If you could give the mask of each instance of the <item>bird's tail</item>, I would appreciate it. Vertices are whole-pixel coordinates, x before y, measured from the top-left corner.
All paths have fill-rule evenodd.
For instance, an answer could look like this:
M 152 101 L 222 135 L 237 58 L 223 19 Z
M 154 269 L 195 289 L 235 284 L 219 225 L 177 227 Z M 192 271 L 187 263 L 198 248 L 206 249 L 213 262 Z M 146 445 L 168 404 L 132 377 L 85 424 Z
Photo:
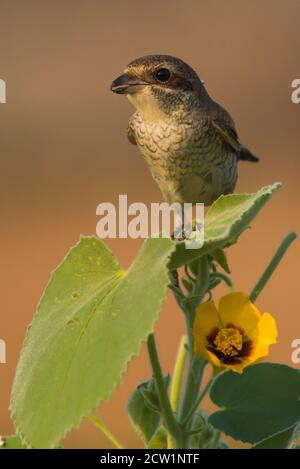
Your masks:
M 252 154 L 248 148 L 242 145 L 241 144 L 239 155 L 239 160 L 254 162 L 258 162 L 259 160 L 259 158 Z

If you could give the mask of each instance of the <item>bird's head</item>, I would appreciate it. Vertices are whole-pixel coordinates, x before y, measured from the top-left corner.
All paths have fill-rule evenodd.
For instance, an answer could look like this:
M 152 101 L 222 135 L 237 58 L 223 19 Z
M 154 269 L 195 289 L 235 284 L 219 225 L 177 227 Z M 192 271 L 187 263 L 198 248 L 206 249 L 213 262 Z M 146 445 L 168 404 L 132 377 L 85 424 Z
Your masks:
M 166 55 L 149 55 L 135 60 L 128 64 L 124 71 L 124 73 L 112 82 L 111 89 L 115 93 L 127 95 L 128 99 L 141 114 L 146 119 L 154 120 L 164 114 L 169 114 L 181 107 L 187 108 L 192 105 L 205 101 L 208 97 L 202 81 L 191 67 L 180 59 Z

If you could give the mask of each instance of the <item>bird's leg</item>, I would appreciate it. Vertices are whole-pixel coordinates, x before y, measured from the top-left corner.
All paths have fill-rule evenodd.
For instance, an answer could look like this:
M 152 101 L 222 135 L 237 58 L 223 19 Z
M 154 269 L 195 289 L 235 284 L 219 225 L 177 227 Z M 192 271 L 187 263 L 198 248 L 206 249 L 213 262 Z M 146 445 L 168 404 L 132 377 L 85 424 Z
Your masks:
M 179 227 L 175 228 L 172 234 L 171 235 L 171 239 L 173 240 L 180 241 L 184 241 L 186 238 L 184 227 L 184 223 L 181 223 L 183 224 Z
M 181 205 L 181 210 L 180 208 L 176 215 L 179 215 L 179 220 L 177 219 L 178 224 L 176 227 L 176 216 L 175 219 L 175 225 L 173 233 L 171 234 L 171 238 L 174 240 L 178 241 L 182 241 L 186 240 L 185 223 L 185 215 L 183 207 Z

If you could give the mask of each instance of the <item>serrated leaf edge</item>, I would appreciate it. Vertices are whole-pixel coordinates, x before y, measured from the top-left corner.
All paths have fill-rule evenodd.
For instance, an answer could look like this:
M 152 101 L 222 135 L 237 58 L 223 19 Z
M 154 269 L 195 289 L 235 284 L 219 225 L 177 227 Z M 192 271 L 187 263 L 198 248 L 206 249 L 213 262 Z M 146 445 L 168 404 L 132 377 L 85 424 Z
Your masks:
M 67 427 L 63 433 L 57 436 L 57 439 L 48 447 L 51 449 L 55 448 L 66 436 L 71 430 L 79 428 L 83 419 L 95 412 L 98 408 L 101 402 L 106 401 L 120 384 L 121 384 L 123 376 L 127 369 L 129 364 L 132 360 L 139 352 L 143 343 L 149 335 L 154 329 L 163 305 L 167 297 L 168 288 L 166 287 L 165 291 L 158 300 L 159 306 L 153 325 L 145 335 L 143 339 L 140 340 L 135 350 L 124 364 L 123 368 L 120 371 L 119 377 L 115 382 L 110 393 L 101 399 L 99 398 L 95 406 L 93 406 L 87 411 L 78 416 L 77 422 Z M 12 410 L 13 394 L 12 394 L 9 408 L 13 422 L 14 422 L 16 433 L 26 447 L 32 449 L 33 447 L 16 423 L 16 417 Z M 81 239 L 95 239 L 98 241 L 100 240 L 94 236 L 81 236 L 79 241 L 71 248 L 58 266 L 51 273 L 49 282 L 43 292 L 42 297 L 46 291 L 55 272 L 68 257 L 71 251 L 80 244 Z M 175 249 L 175 244 L 173 243 L 172 249 L 166 257 L 166 263 L 164 269 L 165 278 L 168 282 L 169 277 L 168 276 L 167 260 Z M 124 275 L 127 276 L 136 259 L 135 258 Z M 30 326 L 29 324 L 23 345 L 25 345 L 27 338 L 27 333 Z M 35 315 L 38 314 L 38 307 Z M 143 245 L 138 254 L 140 253 L 143 247 Z

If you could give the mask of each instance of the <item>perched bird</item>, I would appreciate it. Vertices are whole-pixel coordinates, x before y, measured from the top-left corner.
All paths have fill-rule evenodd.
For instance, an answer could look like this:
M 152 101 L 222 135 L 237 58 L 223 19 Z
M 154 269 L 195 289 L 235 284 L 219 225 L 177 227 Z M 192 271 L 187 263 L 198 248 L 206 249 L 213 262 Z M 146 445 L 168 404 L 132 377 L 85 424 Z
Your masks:
M 227 112 L 209 96 L 202 81 L 191 67 L 178 58 L 166 55 L 150 55 L 133 60 L 125 69 L 124 73 L 111 84 L 111 91 L 120 94 L 125 94 L 136 109 L 129 121 L 127 133 L 130 142 L 137 145 L 150 167 L 153 176 L 167 203 L 203 203 L 208 206 L 221 195 L 233 192 L 237 179 L 237 163 L 239 159 L 255 162 L 259 159 L 240 143 L 233 120 Z

